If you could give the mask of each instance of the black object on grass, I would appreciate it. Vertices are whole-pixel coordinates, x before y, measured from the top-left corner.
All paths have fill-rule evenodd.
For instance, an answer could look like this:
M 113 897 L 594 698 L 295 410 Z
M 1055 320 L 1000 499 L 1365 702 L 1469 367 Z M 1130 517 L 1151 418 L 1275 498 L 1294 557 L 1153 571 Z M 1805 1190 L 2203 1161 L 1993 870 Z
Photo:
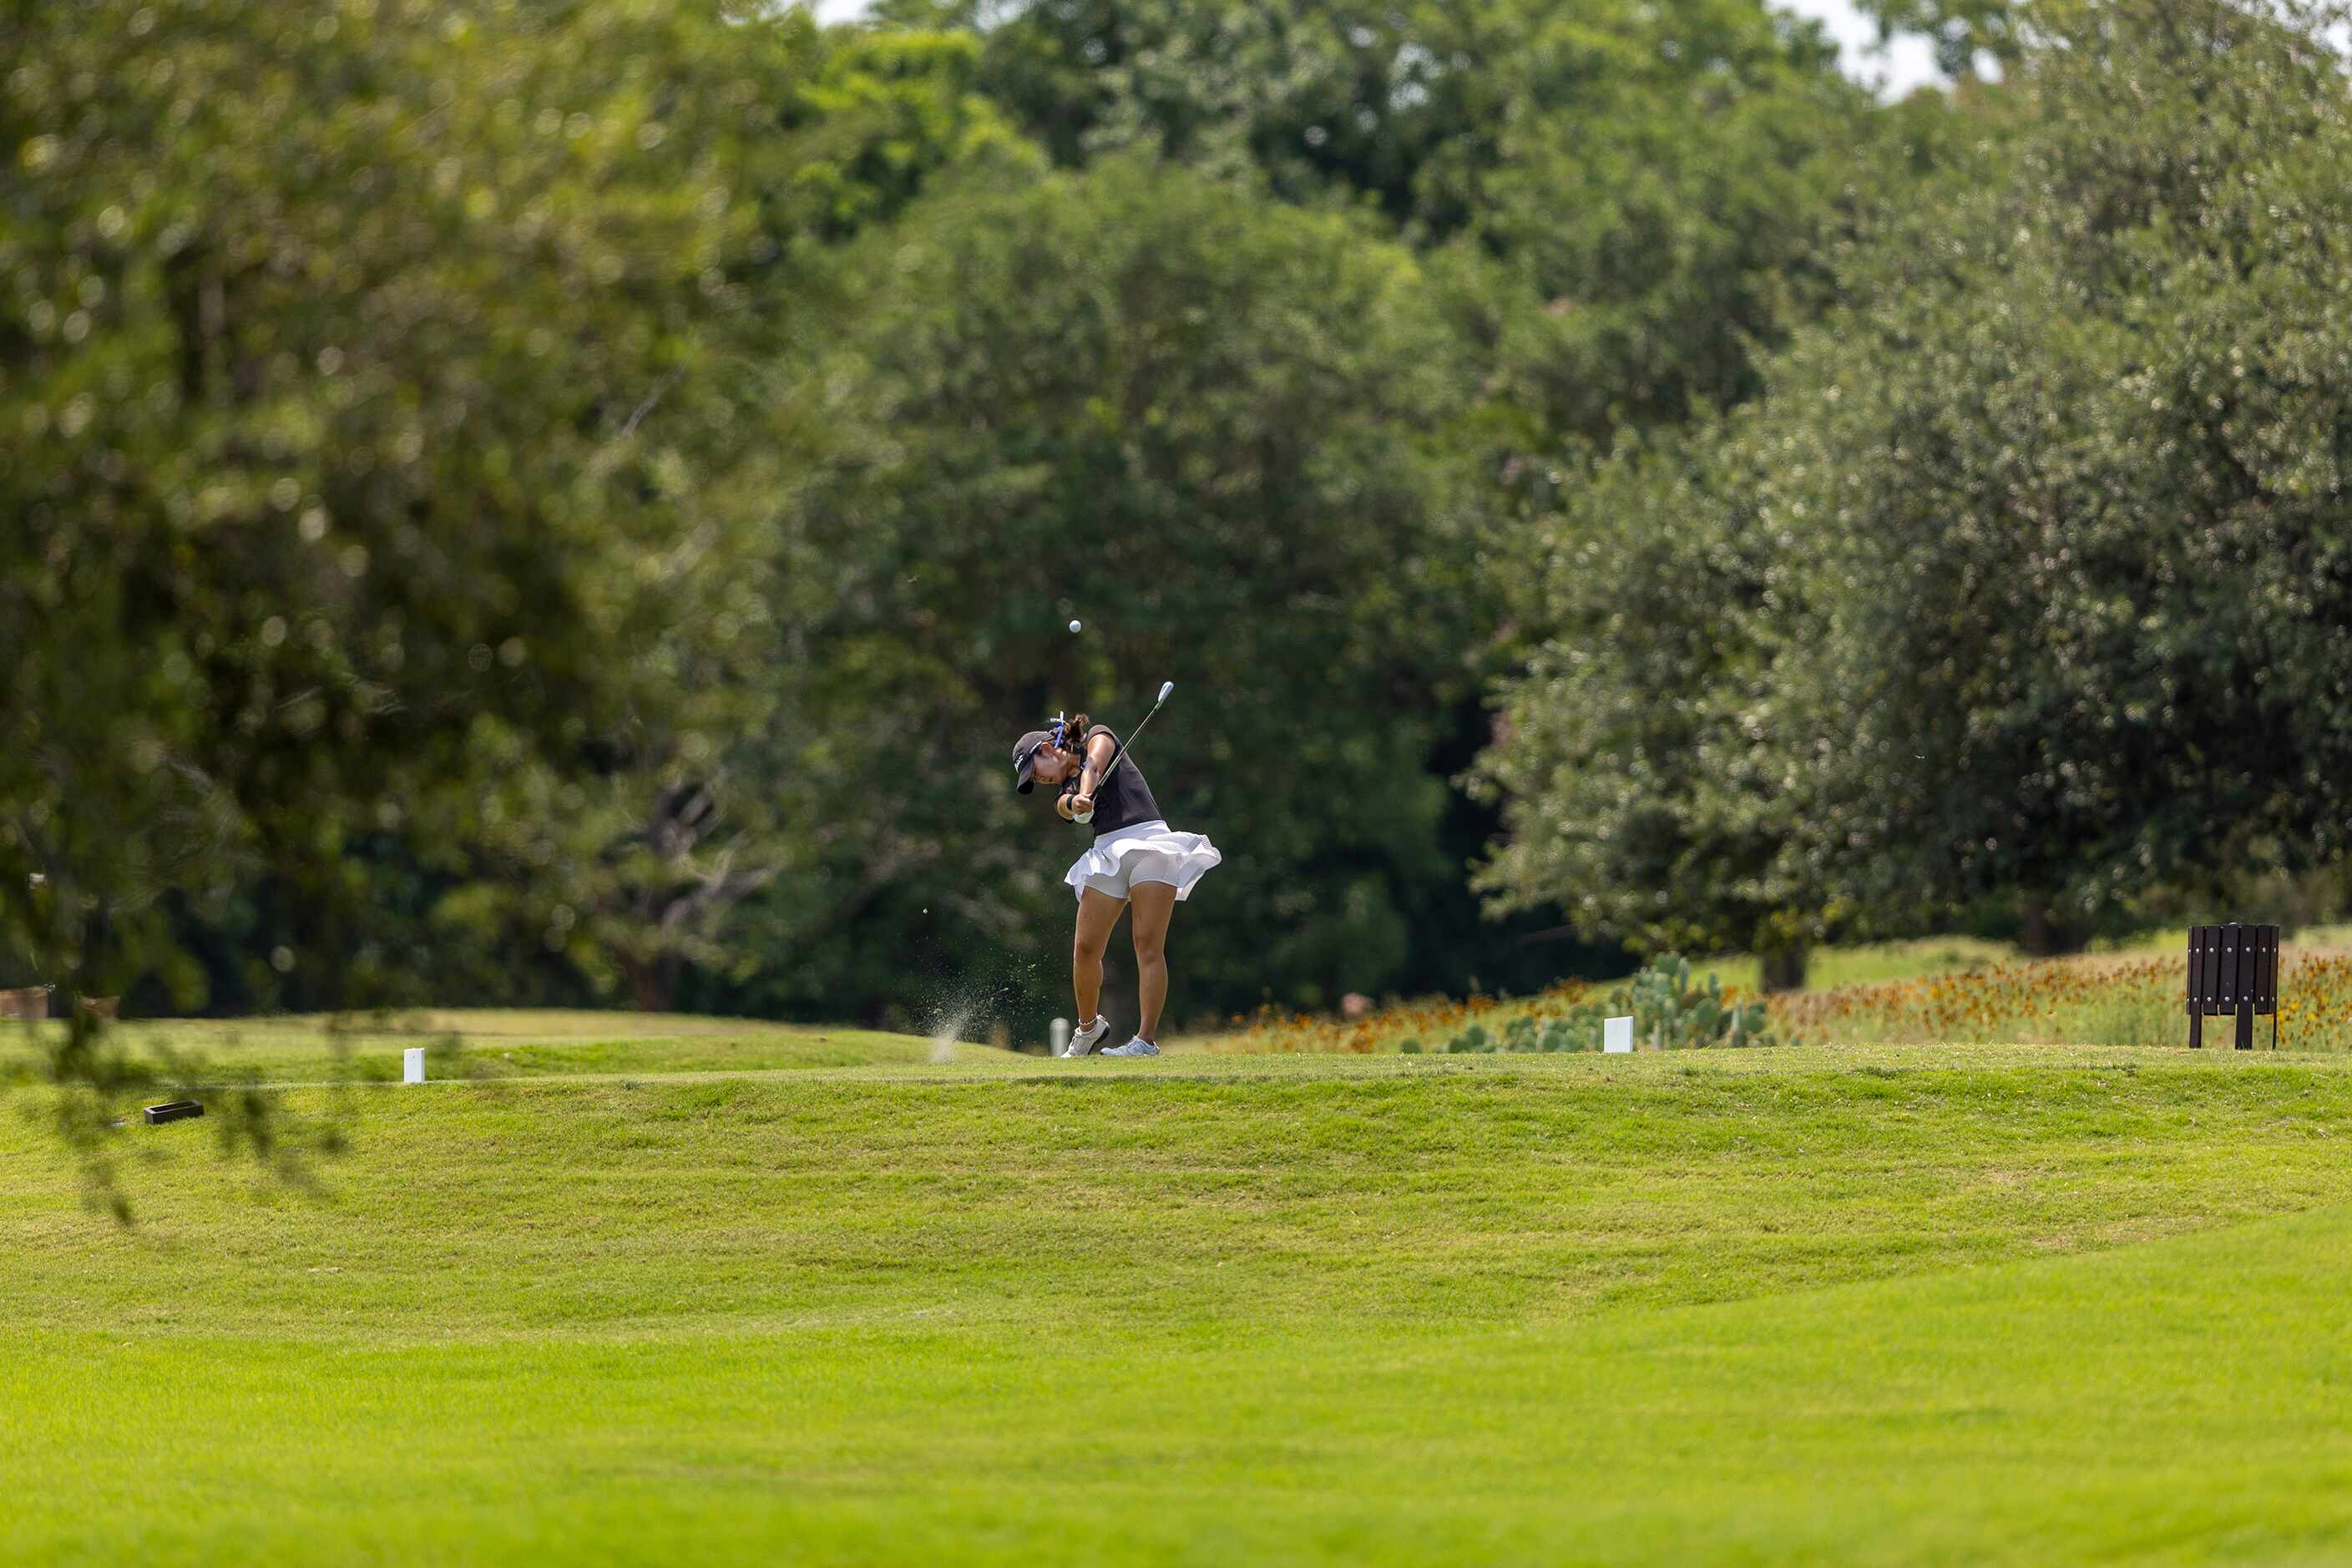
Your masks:
M 2242 926 L 2235 922 L 2228 924 L 2189 928 L 2187 994 L 2190 1048 L 2201 1047 L 2203 1016 L 2236 1015 L 2235 1047 L 2252 1049 L 2254 1016 L 2266 1014 L 2273 1018 L 2273 1049 L 2277 1047 L 2278 979 L 2280 929 L 2277 925 Z
M 144 1112 L 146 1121 L 150 1126 L 184 1119 L 202 1117 L 205 1113 L 201 1102 L 194 1100 L 178 1100 L 147 1107 Z

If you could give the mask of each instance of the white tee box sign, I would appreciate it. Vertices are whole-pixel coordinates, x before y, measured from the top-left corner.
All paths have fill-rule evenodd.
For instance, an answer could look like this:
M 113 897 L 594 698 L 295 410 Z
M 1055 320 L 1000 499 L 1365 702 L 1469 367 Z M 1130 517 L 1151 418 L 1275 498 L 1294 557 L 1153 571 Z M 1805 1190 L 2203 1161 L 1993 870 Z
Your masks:
M 404 1050 L 404 1083 L 415 1084 L 425 1082 L 425 1047 L 410 1047 Z
M 1633 1019 L 1630 1016 L 1607 1018 L 1604 1022 L 1603 1052 L 1614 1054 L 1631 1054 L 1633 1049 Z

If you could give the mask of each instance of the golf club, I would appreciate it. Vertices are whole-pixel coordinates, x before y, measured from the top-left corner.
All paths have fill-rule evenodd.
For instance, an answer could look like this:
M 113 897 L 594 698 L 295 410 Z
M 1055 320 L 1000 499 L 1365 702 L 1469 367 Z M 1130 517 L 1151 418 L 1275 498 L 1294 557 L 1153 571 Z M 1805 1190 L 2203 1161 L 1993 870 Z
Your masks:
M 1139 721 L 1122 743 L 1118 756 L 1126 756 L 1130 753 L 1135 741 L 1165 702 L 1172 691 L 1174 683 L 1171 680 L 1163 682 L 1153 706 L 1143 721 Z
M 1132 745 L 1172 692 L 1174 681 L 1163 681 L 1151 709 L 1121 742 L 1111 765 L 1115 768 L 1118 760 L 1131 757 Z M 1070 819 L 1082 825 L 1092 820 L 1092 811 Z M 1070 787 L 1074 790 L 1078 780 L 1074 775 Z M 1057 735 L 1060 729 L 1057 721 Z

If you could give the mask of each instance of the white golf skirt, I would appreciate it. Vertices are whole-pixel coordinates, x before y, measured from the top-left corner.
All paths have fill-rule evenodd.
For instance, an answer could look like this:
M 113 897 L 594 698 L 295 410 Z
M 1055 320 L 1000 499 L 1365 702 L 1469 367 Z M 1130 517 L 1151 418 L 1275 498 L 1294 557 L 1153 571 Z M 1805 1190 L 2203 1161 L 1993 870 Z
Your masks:
M 1171 830 L 1163 819 L 1153 819 L 1123 827 L 1101 837 L 1071 866 L 1066 879 L 1078 897 L 1089 887 L 1124 901 L 1133 882 L 1157 882 L 1174 886 L 1179 901 L 1188 898 L 1192 888 L 1210 868 L 1221 864 L 1222 855 L 1205 836 Z

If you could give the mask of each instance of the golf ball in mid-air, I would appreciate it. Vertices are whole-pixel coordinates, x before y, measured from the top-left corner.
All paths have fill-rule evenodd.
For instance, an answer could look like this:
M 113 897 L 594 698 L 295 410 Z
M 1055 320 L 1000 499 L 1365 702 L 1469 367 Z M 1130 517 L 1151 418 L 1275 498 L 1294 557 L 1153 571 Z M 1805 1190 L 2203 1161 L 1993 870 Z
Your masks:
M 1078 619 L 1072 619 L 1068 624 L 1068 630 L 1073 633 L 1079 633 L 1082 628 L 1082 622 Z

